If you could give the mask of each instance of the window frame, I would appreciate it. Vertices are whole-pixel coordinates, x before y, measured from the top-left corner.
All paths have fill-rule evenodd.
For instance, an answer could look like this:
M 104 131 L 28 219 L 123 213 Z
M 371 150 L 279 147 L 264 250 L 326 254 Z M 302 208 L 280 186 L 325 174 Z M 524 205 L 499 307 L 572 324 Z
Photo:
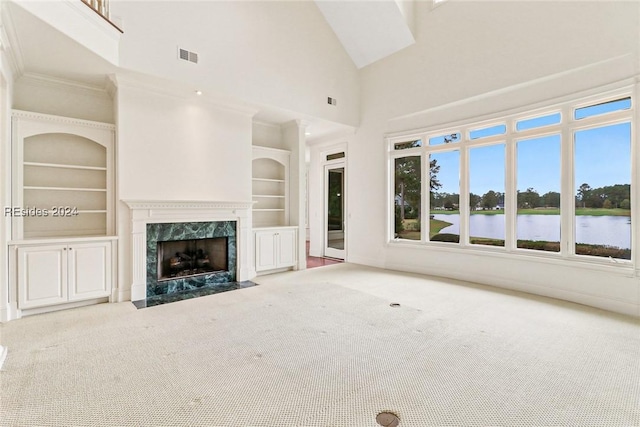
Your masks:
M 449 251 L 475 251 L 498 256 L 524 256 L 547 262 L 577 262 L 597 266 L 634 267 L 640 258 L 636 238 L 639 222 L 637 209 L 638 205 L 637 170 L 639 149 L 636 142 L 637 101 L 634 84 L 627 84 L 612 90 L 593 90 L 588 93 L 509 110 L 490 116 L 445 124 L 404 133 L 400 132 L 385 135 L 389 175 L 388 216 L 387 245 L 391 247 L 401 246 L 445 249 Z M 630 123 L 631 133 L 630 167 L 631 179 L 631 260 L 575 254 L 575 157 L 575 133 L 581 130 L 603 127 L 620 123 Z M 560 229 L 560 252 L 552 252 L 521 248 L 517 248 L 517 141 L 560 134 Z M 497 144 L 502 142 L 505 146 L 505 247 L 494 247 L 469 243 L 469 199 L 470 177 L 469 150 L 474 147 Z M 429 241 L 430 190 L 428 186 L 430 169 L 427 165 L 430 153 L 459 150 L 460 156 L 459 170 L 460 178 L 459 198 L 460 210 L 460 243 Z M 393 162 L 395 158 L 421 154 L 422 170 L 422 214 L 421 239 L 414 241 L 394 238 Z M 631 99 L 631 108 L 579 119 L 575 119 L 575 111 L 581 108 L 627 98 Z M 560 117 L 559 123 L 517 131 L 517 122 L 558 113 Z M 494 126 L 505 123 L 506 133 L 470 140 L 470 131 Z M 452 133 L 460 133 L 461 139 L 455 143 L 430 146 L 429 139 Z M 420 139 L 424 142 L 421 147 L 394 151 L 394 143 Z

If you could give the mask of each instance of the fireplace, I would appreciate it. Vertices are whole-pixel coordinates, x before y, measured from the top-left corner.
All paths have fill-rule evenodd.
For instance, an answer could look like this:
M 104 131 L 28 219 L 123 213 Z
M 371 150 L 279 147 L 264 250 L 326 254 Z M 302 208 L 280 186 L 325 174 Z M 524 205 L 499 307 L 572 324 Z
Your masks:
M 204 286 L 208 286 L 236 281 L 236 221 L 209 221 L 207 222 L 192 222 L 158 223 L 147 224 L 147 293 L 147 297 L 197 289 Z
M 168 241 L 158 241 L 158 274 L 157 278 L 158 282 L 177 278 L 192 277 L 204 274 L 227 271 L 228 269 L 228 259 L 227 255 L 228 237 L 218 237 L 216 238 L 208 238 Z
M 141 300 L 151 296 L 171 293 L 198 288 L 204 286 L 247 280 L 255 276 L 251 252 L 251 212 L 252 202 L 136 200 L 124 200 L 131 213 L 131 237 L 129 249 L 123 253 L 130 254 L 132 262 L 130 298 L 124 290 L 119 296 L 120 300 Z M 226 239 L 226 269 L 220 270 L 216 267 L 210 272 L 158 280 L 158 242 L 163 242 L 222 238 Z M 186 253 L 184 249 L 173 250 L 173 255 L 177 252 Z M 159 259 L 163 263 L 164 255 Z M 127 239 L 125 234 L 122 241 Z

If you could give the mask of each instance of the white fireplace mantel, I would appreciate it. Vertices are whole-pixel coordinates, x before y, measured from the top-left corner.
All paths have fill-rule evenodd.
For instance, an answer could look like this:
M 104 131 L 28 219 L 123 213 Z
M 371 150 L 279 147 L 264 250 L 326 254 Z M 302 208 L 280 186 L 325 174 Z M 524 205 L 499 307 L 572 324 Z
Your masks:
M 236 221 L 237 267 L 236 276 L 238 281 L 250 280 L 255 274 L 252 268 L 251 231 L 251 209 L 254 202 L 202 201 L 123 200 L 131 212 L 133 282 L 131 288 L 131 300 L 146 299 L 146 260 L 147 224 L 154 223 L 170 223 L 208 221 Z

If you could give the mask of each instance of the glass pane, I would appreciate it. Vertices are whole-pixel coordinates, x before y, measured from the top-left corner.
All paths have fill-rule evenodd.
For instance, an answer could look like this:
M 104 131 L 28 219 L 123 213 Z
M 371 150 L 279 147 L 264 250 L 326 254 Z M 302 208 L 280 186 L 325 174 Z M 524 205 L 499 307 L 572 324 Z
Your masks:
M 561 121 L 561 113 L 556 113 L 554 114 L 548 115 L 529 119 L 521 120 L 516 123 L 516 130 L 521 131 L 552 125 L 559 124 Z
M 485 128 L 478 129 L 470 131 L 470 138 L 475 139 L 504 134 L 506 133 L 506 125 L 502 124 L 503 125 L 498 125 Z
M 422 146 L 422 141 L 420 140 L 415 140 L 413 141 L 403 142 L 394 144 L 394 150 L 400 150 L 413 148 Z
M 430 138 L 429 141 L 429 145 L 433 145 L 431 146 L 459 142 L 461 139 L 461 134 L 459 133 L 451 133 L 453 134 L 448 134 L 436 137 Z
M 505 230 L 504 205 L 505 175 L 505 149 L 504 144 L 487 146 L 469 149 L 470 197 L 470 216 L 469 220 L 470 234 L 470 243 L 497 246 L 504 246 Z
M 343 195 L 344 173 L 344 168 L 328 169 L 328 189 L 327 212 L 327 247 L 341 250 L 344 249 L 344 199 Z
M 340 152 L 338 153 L 330 154 L 326 156 L 326 160 L 328 161 L 338 159 L 346 157 L 344 152 Z
M 556 252 L 560 252 L 560 187 L 561 183 L 560 172 L 560 145 L 561 139 L 560 135 L 552 135 L 546 137 L 517 141 L 517 247 L 529 249 Z
M 621 99 L 607 102 L 593 105 L 591 106 L 579 108 L 575 110 L 575 119 L 582 119 L 584 118 L 608 113 L 621 110 L 630 109 L 631 107 L 631 97 Z
M 459 150 L 439 153 L 430 154 L 430 196 L 431 203 L 429 240 L 438 241 L 459 243 L 459 216 L 460 166 L 460 155 Z
M 420 156 L 412 156 L 395 159 L 395 194 L 394 199 L 395 211 L 395 237 L 403 239 L 417 240 L 421 240 L 420 208 L 421 210 L 421 160 Z
M 575 183 L 577 187 L 576 199 L 576 247 L 576 254 L 625 259 L 631 259 L 631 123 L 624 123 L 575 132 Z

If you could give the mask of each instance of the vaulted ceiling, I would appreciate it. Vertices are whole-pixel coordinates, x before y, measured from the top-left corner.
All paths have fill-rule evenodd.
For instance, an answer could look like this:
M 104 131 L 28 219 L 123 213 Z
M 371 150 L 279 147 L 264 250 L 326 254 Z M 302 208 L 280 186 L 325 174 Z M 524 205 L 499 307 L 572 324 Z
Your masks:
M 413 0 L 405 1 L 388 0 L 372 1 L 350 1 L 314 0 L 328 23 L 357 67 L 362 68 L 374 62 L 390 55 L 414 43 L 413 28 Z

